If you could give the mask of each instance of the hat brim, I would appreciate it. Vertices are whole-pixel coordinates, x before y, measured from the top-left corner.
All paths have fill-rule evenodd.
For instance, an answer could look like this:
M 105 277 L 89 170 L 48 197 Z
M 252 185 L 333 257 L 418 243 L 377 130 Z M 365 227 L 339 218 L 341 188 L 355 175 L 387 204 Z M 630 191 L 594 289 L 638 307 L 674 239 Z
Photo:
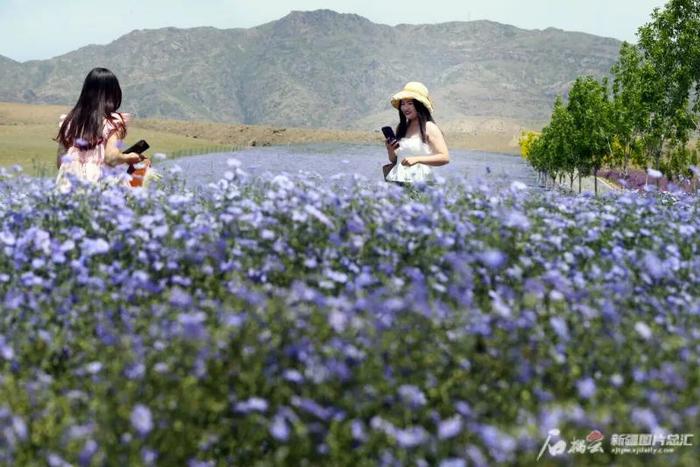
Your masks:
M 429 112 L 433 112 L 432 104 L 429 99 L 419 94 L 408 91 L 401 91 L 394 95 L 391 99 L 391 103 L 394 108 L 399 109 L 400 101 L 404 99 L 412 99 L 416 100 L 420 102 L 427 108 Z

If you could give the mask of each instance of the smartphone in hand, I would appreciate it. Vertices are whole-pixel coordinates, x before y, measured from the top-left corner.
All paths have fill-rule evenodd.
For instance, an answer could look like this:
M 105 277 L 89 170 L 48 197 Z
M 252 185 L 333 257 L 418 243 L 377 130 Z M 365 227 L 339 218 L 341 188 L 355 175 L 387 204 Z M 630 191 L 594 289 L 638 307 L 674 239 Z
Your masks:
M 391 143 L 393 142 L 396 144 L 391 144 L 398 148 L 398 143 L 396 139 L 396 136 L 392 127 L 388 126 L 383 126 L 381 130 L 385 137 L 387 141 Z
M 145 160 L 145 156 L 142 154 L 151 147 L 145 140 L 139 140 L 138 142 L 126 149 L 122 151 L 123 154 L 136 153 L 141 155 L 141 160 Z M 127 173 L 131 175 L 137 170 L 131 163 L 127 169 Z
M 150 148 L 150 145 L 144 140 L 139 140 L 138 142 L 126 149 L 121 152 L 125 154 L 132 153 L 137 153 L 142 155 L 144 152 Z

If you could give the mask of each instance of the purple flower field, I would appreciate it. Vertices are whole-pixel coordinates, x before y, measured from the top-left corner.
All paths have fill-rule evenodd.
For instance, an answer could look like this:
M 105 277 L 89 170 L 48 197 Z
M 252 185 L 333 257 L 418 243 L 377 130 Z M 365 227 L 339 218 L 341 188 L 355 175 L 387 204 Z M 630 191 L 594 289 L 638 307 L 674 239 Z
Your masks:
M 498 191 L 453 180 L 408 189 L 349 176 L 321 178 L 280 175 L 249 177 L 233 161 L 220 180 L 194 191 L 172 173 L 148 188 L 82 187 L 66 195 L 54 191 L 53 182 L 2 172 L 0 187 L 0 463 L 19 465 L 455 465 L 534 464 L 550 430 L 557 428 L 566 442 L 599 429 L 607 443 L 613 433 L 693 433 L 700 424 L 700 204 L 697 197 L 663 193 L 612 193 L 599 198 L 533 190 L 518 182 Z M 602 453 L 561 455 L 567 463 L 598 465 L 697 465 L 697 445 L 662 455 L 614 455 L 606 443 Z

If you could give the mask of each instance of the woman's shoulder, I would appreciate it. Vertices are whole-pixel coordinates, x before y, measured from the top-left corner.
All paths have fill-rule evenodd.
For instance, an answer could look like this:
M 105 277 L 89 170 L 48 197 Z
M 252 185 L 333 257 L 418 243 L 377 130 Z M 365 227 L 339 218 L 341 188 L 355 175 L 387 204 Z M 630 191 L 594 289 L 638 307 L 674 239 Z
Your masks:
M 105 123 L 114 126 L 126 126 L 131 119 L 131 115 L 127 113 L 118 112 L 114 112 L 109 116 L 105 118 Z
M 427 121 L 426 124 L 426 130 L 429 131 L 440 131 L 440 130 L 436 123 L 431 121 Z
M 426 129 L 427 137 L 429 141 L 434 138 L 438 138 L 442 136 L 442 133 L 439 127 L 435 123 L 431 121 L 427 121 L 426 124 Z
M 115 132 L 120 134 L 120 138 L 124 136 L 126 132 L 126 128 L 128 123 L 130 119 L 130 115 L 126 113 L 115 112 L 110 115 L 104 118 L 104 131 L 103 137 L 108 138 Z

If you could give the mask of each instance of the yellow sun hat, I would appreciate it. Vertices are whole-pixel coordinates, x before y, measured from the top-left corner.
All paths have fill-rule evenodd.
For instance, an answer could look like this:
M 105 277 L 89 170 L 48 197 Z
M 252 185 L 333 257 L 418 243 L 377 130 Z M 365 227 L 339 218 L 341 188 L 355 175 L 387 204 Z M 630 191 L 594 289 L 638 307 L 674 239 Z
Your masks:
M 393 95 L 391 101 L 392 106 L 399 110 L 400 101 L 403 99 L 414 99 L 422 103 L 427 108 L 429 112 L 433 112 L 432 100 L 430 99 L 427 87 L 423 84 L 419 82 L 409 82 L 405 85 L 403 90 Z

